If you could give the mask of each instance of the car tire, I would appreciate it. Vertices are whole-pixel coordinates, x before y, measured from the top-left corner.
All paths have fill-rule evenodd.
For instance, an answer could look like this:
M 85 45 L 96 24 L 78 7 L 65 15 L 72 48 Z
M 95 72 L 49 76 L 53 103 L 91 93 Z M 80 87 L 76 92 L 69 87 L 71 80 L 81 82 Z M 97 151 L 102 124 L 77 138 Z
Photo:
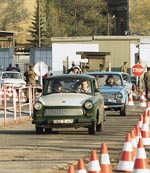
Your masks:
M 126 116 L 126 106 L 124 104 L 124 106 L 120 108 L 120 115 L 122 116 Z
M 34 127 L 36 128 L 36 134 L 43 134 L 43 128 L 38 126 Z
M 95 123 L 92 123 L 92 125 L 88 127 L 88 134 L 95 134 L 96 132 L 96 127 Z
M 48 134 L 52 133 L 52 128 L 45 128 L 45 133 Z
M 96 125 L 96 131 L 98 132 L 102 132 L 103 130 L 103 123 L 101 124 Z

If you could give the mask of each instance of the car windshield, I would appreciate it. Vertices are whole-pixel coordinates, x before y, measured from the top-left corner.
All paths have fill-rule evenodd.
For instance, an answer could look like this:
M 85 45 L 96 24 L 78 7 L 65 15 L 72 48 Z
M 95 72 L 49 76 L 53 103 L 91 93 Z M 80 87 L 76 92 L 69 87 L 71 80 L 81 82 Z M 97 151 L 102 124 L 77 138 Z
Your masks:
M 91 84 L 90 80 L 86 79 L 77 79 L 66 78 L 62 79 L 48 79 L 45 84 L 43 92 L 44 95 L 56 93 L 82 93 L 91 94 Z
M 98 84 L 99 87 L 106 86 L 121 86 L 122 84 L 121 76 L 116 74 L 99 74 L 101 75 L 96 75 L 96 77 Z
M 22 79 L 22 77 L 20 73 L 3 73 L 2 75 L 2 79 L 12 78 L 17 79 Z
M 130 76 L 126 74 L 122 74 L 122 75 L 124 82 L 126 82 L 130 83 Z

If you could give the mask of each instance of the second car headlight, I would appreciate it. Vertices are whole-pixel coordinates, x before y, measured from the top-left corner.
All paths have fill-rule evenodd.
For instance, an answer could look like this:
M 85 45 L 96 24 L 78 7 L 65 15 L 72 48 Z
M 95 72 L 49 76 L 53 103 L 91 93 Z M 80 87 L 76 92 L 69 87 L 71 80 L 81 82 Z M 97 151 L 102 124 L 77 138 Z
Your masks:
M 38 102 L 39 103 L 35 103 L 34 105 L 34 109 L 39 110 L 42 108 L 42 104 Z
M 93 105 L 90 101 L 85 102 L 85 105 L 84 105 L 86 109 L 90 109 L 94 106 Z
M 120 93 L 117 93 L 116 95 L 116 99 L 122 99 L 123 97 L 124 96 Z

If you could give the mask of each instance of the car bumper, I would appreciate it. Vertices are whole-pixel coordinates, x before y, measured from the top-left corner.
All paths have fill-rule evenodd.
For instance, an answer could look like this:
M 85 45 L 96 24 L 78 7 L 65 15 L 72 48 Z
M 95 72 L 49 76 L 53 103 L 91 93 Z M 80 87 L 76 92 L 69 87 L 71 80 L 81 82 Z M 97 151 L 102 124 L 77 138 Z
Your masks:
M 105 104 L 105 108 L 106 112 L 108 110 L 118 110 L 126 105 L 124 104 L 126 103 L 122 104 L 124 103 L 120 104 Z
M 32 124 L 35 124 L 40 127 L 46 128 L 47 127 L 52 128 L 56 128 L 71 127 L 85 127 L 91 125 L 91 123 L 96 123 L 96 119 L 80 119 L 76 118 L 78 119 L 58 119 L 58 123 L 57 120 L 53 119 L 54 120 L 44 119 L 40 119 L 32 120 Z

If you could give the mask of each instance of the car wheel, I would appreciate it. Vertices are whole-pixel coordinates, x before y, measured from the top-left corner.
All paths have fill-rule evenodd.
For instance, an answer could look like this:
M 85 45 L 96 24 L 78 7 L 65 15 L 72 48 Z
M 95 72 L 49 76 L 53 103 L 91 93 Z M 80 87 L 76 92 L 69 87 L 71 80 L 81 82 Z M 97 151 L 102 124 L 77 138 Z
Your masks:
M 102 132 L 103 130 L 103 123 L 101 124 L 96 125 L 96 131 L 98 132 Z
M 52 128 L 45 128 L 45 133 L 48 134 L 52 133 Z
M 126 116 L 126 106 L 124 104 L 124 106 L 120 108 L 120 115 L 125 116 Z
M 35 129 L 36 127 L 36 134 L 42 134 L 43 132 L 43 128 L 41 127 L 36 126 Z
M 96 132 L 96 127 L 95 123 L 92 123 L 92 125 L 88 127 L 88 133 L 91 134 L 95 134 Z

